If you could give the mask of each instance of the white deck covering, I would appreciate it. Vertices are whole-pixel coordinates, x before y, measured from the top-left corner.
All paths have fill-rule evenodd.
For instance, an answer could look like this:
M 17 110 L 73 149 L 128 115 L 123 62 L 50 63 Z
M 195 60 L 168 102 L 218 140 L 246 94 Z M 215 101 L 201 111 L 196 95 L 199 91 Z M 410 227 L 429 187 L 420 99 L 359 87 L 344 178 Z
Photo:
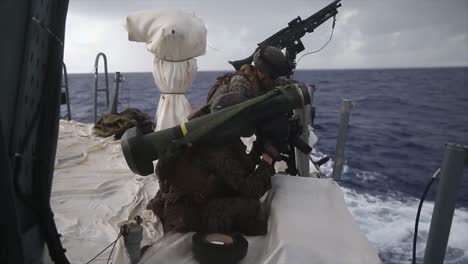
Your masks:
M 118 231 L 118 223 L 132 218 L 136 214 L 142 214 L 141 210 L 154 195 L 157 189 L 157 181 L 152 177 L 140 177 L 135 175 L 128 169 L 120 149 L 120 142 L 98 138 L 92 135 L 92 126 L 71 121 L 61 121 L 56 167 L 51 202 L 59 232 L 63 234 L 63 244 L 72 263 L 85 263 L 117 237 Z M 371 246 L 346 208 L 340 187 L 331 180 L 277 175 L 273 179 L 274 196 L 271 211 L 268 235 L 260 237 L 248 237 L 249 247 L 247 257 L 240 263 L 380 263 L 375 249 Z M 149 221 L 152 218 L 145 215 L 148 221 L 144 222 L 145 234 L 145 244 L 155 242 L 142 258 L 141 263 L 196 263 L 191 252 L 191 237 L 193 233 L 168 235 L 164 239 L 159 224 Z M 127 263 L 121 241 L 117 246 L 115 263 Z M 97 259 L 96 263 L 107 262 L 108 252 Z
M 140 177 L 133 174 L 128 167 L 124 159 L 120 145 L 120 141 L 113 141 L 112 137 L 103 139 L 92 135 L 92 124 L 84 124 L 73 121 L 67 121 L 61 120 L 56 160 L 56 165 L 52 188 L 51 205 L 55 215 L 55 220 L 59 231 L 62 235 L 63 246 L 67 249 L 67 255 L 72 263 L 86 263 L 106 246 L 116 239 L 119 230 L 118 223 L 133 217 L 135 213 L 140 211 L 155 194 L 158 187 L 157 180 L 152 177 Z M 106 263 L 109 250 L 91 263 Z M 152 237 L 160 237 L 163 232 L 150 226 L 146 229 L 152 232 Z
M 337 184 L 327 179 L 296 177 L 276 174 L 273 178 L 273 189 L 275 190 L 269 223 L 269 231 L 267 235 L 262 237 L 248 237 L 249 245 L 247 256 L 240 263 L 262 263 L 266 264 L 281 263 L 354 263 L 358 264 L 367 263 L 381 263 L 375 250 L 369 243 L 352 218 L 345 206 L 342 192 Z M 155 244 L 143 257 L 140 263 L 197 263 L 193 258 L 191 250 L 191 237 L 193 233 L 187 234 L 173 234 Z

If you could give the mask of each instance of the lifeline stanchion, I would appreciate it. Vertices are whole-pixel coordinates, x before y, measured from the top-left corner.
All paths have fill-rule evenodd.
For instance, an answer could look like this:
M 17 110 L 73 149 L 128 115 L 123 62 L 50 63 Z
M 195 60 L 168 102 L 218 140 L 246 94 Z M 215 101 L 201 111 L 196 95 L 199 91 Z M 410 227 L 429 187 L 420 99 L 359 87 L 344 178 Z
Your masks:
M 350 110 L 352 108 L 352 104 L 350 100 L 344 99 L 342 103 L 342 107 L 340 120 L 340 124 L 337 143 L 336 147 L 334 164 L 332 178 L 336 181 L 340 181 L 342 174 L 345 160 L 344 155 L 344 151 L 346 139 L 346 133 L 348 126 L 349 122 Z
M 302 108 L 294 111 L 301 121 L 302 131 L 300 138 L 305 142 L 309 143 L 310 129 L 308 129 L 312 127 L 312 117 L 311 110 L 313 107 L 313 98 L 316 87 L 312 85 L 308 85 L 307 87 L 309 94 L 310 100 L 310 104 L 306 105 Z M 310 164 L 309 162 L 310 154 L 305 154 L 296 148 L 295 150 L 296 160 L 296 166 L 298 170 L 298 176 L 309 177 L 310 175 Z
M 114 88 L 114 92 L 112 98 L 111 104 L 108 109 L 108 113 L 114 114 L 117 113 L 118 108 L 119 96 L 120 83 L 123 81 L 123 77 L 120 71 L 115 73 Z
M 468 147 L 457 144 L 447 144 L 443 164 L 441 170 L 440 181 L 438 187 L 437 195 L 433 211 L 424 257 L 424 264 L 428 264 L 443 263 L 444 261 L 447 245 L 454 213 L 458 192 L 463 174 L 464 167 L 468 161 Z

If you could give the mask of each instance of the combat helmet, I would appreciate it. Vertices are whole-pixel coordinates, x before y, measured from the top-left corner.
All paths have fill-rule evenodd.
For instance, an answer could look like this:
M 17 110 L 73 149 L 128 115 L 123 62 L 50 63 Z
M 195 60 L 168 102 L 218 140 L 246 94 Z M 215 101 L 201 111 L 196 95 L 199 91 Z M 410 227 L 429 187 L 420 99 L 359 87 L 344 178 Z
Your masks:
M 272 46 L 265 46 L 256 51 L 253 58 L 254 64 L 256 68 L 265 73 L 269 75 L 274 79 L 281 76 L 286 76 L 291 72 L 292 68 L 286 57 L 280 49 Z

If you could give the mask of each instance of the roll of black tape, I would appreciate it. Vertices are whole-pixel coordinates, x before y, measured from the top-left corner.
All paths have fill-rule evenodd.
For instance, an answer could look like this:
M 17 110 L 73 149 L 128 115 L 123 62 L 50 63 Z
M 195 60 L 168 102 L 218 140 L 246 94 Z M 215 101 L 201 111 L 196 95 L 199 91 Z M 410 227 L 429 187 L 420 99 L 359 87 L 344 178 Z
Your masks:
M 233 264 L 237 263 L 246 256 L 248 248 L 248 242 L 242 235 L 238 234 L 231 235 L 218 233 L 195 233 L 192 238 L 192 249 L 196 260 L 201 264 L 216 264 L 220 263 Z

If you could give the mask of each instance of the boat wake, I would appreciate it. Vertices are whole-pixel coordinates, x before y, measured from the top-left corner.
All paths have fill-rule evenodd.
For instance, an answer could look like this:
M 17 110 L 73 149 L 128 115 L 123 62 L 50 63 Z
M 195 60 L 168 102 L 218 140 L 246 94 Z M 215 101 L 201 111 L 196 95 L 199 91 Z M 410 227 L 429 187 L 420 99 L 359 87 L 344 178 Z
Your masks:
M 415 221 L 419 200 L 406 194 L 397 192 L 380 194 L 364 190 L 367 182 L 381 181 L 385 182 L 385 176 L 377 172 L 370 172 L 353 169 L 345 166 L 344 170 L 345 178 L 355 178 L 360 184 L 345 182 L 340 185 L 344 193 L 346 205 L 368 239 L 378 251 L 383 263 L 411 263 L 412 249 Z M 459 264 L 468 262 L 468 208 L 456 208 L 454 216 L 445 259 L 445 263 Z M 420 218 L 417 246 L 417 262 L 422 262 L 433 210 L 434 202 L 426 201 L 423 206 Z M 333 161 L 332 159 L 321 167 L 321 173 L 330 177 L 333 169 Z M 313 152 L 314 160 L 323 157 L 323 153 L 317 151 Z

